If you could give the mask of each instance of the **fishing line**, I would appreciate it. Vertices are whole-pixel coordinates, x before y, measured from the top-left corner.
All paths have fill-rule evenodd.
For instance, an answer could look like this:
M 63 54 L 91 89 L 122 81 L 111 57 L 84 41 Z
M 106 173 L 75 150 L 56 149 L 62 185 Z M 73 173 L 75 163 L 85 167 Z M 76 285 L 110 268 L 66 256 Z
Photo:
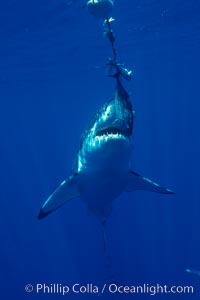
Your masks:
M 109 58 L 107 65 L 107 74 L 108 76 L 116 78 L 117 82 L 117 88 L 121 87 L 120 90 L 126 92 L 121 83 L 122 79 L 129 81 L 132 76 L 132 71 L 127 69 L 117 62 L 117 50 L 115 44 L 115 36 L 111 25 L 115 20 L 111 17 L 112 11 L 114 4 L 114 0 L 88 0 L 86 5 L 90 13 L 97 18 L 103 19 L 104 34 L 108 39 L 111 45 L 112 50 L 113 58 Z M 111 258 L 108 247 L 108 243 L 106 233 L 106 224 L 107 224 L 106 220 L 102 220 L 103 236 L 103 243 L 106 269 L 109 271 L 110 275 L 108 279 L 112 283 L 116 282 L 112 269 L 112 265 Z
M 115 19 L 111 17 L 112 9 L 114 5 L 114 1 L 112 0 L 89 0 L 86 5 L 90 13 L 96 17 L 104 20 L 103 25 L 105 29 L 104 34 L 108 39 L 111 45 L 113 55 L 113 59 L 109 58 L 109 60 L 107 64 L 107 75 L 111 77 L 115 77 L 118 80 L 124 79 L 128 82 L 132 77 L 132 70 L 130 70 L 124 67 L 123 64 L 119 64 L 117 60 L 117 50 L 115 46 L 115 37 L 114 33 L 112 29 L 111 23 L 115 21 Z

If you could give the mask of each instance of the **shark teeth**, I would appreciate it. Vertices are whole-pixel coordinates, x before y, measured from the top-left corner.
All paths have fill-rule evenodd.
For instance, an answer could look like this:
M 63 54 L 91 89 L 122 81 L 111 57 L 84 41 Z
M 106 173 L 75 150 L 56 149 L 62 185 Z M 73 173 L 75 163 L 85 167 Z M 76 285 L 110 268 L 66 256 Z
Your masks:
M 100 136 L 114 134 L 123 134 L 122 130 L 121 132 L 120 129 L 113 127 L 109 127 L 111 128 L 105 128 L 97 131 L 96 136 Z
M 122 141 L 127 141 L 127 137 L 120 133 L 103 133 L 105 134 L 93 136 L 91 135 L 88 140 L 88 144 L 90 149 L 100 149 L 101 146 L 106 144 L 107 142 Z
M 106 141 L 110 139 L 111 140 L 122 139 L 126 140 L 126 137 L 120 133 L 105 133 L 107 134 L 103 134 L 95 137 L 95 141 L 96 140 L 100 142 Z

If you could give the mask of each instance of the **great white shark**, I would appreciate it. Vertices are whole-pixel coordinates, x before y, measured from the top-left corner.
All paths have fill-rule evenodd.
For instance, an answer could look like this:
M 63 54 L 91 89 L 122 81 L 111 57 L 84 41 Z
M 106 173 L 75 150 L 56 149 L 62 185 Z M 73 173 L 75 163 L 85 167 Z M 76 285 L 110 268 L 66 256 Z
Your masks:
M 44 203 L 38 215 L 38 219 L 42 219 L 69 201 L 77 197 L 81 197 L 90 211 L 96 215 L 104 223 L 111 213 L 113 201 L 123 192 L 131 192 L 137 190 L 142 190 L 165 194 L 173 194 L 171 190 L 163 187 L 149 179 L 138 174 L 131 170 L 130 162 L 132 149 L 132 139 L 134 119 L 134 114 L 132 105 L 128 94 L 124 88 L 119 77 L 116 77 L 116 89 L 114 97 L 103 106 L 97 113 L 91 125 L 82 136 L 77 156 L 73 165 L 71 176 L 63 181 L 60 185 L 48 198 Z

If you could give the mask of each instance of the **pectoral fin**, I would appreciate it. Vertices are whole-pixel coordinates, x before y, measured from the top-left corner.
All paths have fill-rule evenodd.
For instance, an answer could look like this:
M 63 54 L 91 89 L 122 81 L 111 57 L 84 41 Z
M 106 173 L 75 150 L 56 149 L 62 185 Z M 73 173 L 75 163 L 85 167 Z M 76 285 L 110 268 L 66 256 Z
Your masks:
M 154 182 L 149 179 L 138 174 L 130 170 L 128 178 L 128 183 L 125 190 L 127 192 L 131 192 L 137 190 L 142 190 L 154 192 L 158 193 L 169 194 L 174 194 L 174 192 L 169 189 L 167 189 Z
M 41 219 L 45 217 L 52 212 L 57 209 L 68 201 L 74 198 L 76 198 L 80 196 L 78 190 L 78 183 L 77 185 L 78 180 L 77 176 L 70 176 L 68 179 L 63 181 L 60 185 L 48 198 L 43 205 L 39 213 L 38 218 L 39 219 Z

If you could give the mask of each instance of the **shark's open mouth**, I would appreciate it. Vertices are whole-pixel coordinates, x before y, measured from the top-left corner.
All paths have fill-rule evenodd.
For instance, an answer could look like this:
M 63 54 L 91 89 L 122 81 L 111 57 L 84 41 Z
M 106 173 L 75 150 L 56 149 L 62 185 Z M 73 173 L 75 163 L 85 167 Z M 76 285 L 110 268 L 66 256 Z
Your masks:
M 115 135 L 128 136 L 130 135 L 128 131 L 126 130 L 121 129 L 117 127 L 107 127 L 105 128 L 104 128 L 100 130 L 97 131 L 96 136 L 111 135 Z

